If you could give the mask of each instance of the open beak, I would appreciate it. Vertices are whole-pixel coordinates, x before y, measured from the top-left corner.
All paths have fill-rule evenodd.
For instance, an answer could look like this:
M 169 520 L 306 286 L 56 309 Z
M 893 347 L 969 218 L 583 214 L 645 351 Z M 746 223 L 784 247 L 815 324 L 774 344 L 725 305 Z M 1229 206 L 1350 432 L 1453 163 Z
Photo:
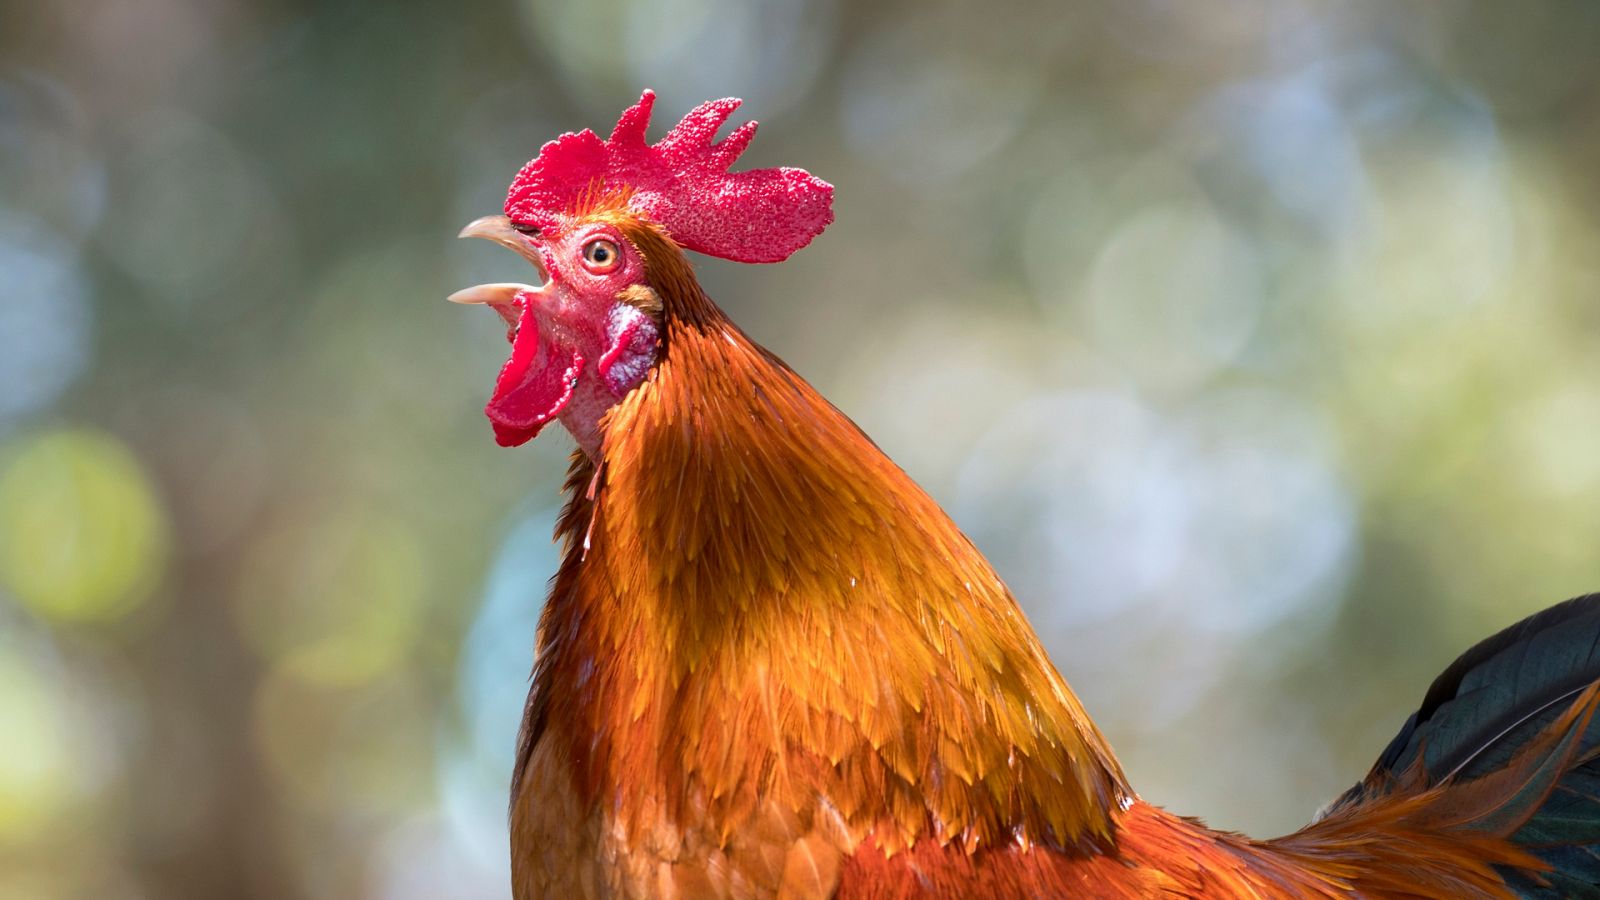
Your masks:
M 495 283 L 478 285 L 455 292 L 447 298 L 455 303 L 488 305 L 507 322 L 511 353 L 497 377 L 493 394 L 485 409 L 501 446 L 515 446 L 532 439 L 546 424 L 558 417 L 572 397 L 585 363 L 582 354 L 560 338 L 559 329 L 541 327 L 541 319 L 548 315 L 544 305 L 555 295 L 537 243 L 516 229 L 505 215 L 478 218 L 463 229 L 458 236 L 484 238 L 513 250 L 534 266 L 542 283 L 537 286 L 515 283 Z
M 521 309 L 515 299 L 521 294 L 538 294 L 548 282 L 548 274 L 539 251 L 504 215 L 492 215 L 479 218 L 471 222 L 458 234 L 459 238 L 482 238 L 509 248 L 529 262 L 539 274 L 541 285 L 535 286 L 514 282 L 481 284 L 451 293 L 446 299 L 454 303 L 489 305 L 513 328 L 518 324 Z

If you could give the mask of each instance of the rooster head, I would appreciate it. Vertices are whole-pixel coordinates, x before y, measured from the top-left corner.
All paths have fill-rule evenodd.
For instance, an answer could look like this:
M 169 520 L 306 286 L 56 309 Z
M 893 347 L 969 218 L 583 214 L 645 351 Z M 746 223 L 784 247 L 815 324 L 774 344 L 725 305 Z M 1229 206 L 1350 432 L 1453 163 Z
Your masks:
M 756 122 L 747 122 L 718 142 L 715 134 L 741 102 L 730 98 L 701 104 L 653 146 L 645 140 L 655 94 L 646 90 L 638 103 L 624 112 L 606 141 L 588 129 L 547 143 L 512 181 L 503 213 L 469 223 L 460 236 L 492 239 L 525 257 L 539 273 L 539 286 L 515 283 L 477 285 L 450 295 L 454 302 L 489 305 L 507 321 L 511 355 L 502 368 L 486 410 L 500 445 L 515 446 L 532 439 L 549 421 L 560 420 L 590 456 L 598 456 L 601 418 L 617 401 L 644 382 L 660 358 L 687 272 L 680 251 L 690 250 L 740 262 L 778 262 L 804 246 L 831 222 L 832 186 L 801 170 L 788 167 L 728 172 L 756 132 Z

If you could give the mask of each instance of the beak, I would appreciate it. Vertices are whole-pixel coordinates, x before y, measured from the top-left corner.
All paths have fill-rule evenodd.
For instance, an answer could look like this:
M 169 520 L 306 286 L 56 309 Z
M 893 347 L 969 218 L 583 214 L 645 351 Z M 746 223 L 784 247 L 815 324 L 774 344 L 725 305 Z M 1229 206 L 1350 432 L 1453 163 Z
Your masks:
M 536 293 L 543 289 L 520 283 L 511 283 L 491 283 L 477 285 L 457 291 L 447 296 L 449 302 L 470 305 L 487 305 L 497 307 L 513 305 L 517 293 Z
M 458 234 L 458 238 L 480 238 L 489 240 L 511 249 L 520 255 L 538 270 L 541 281 L 548 281 L 548 274 L 543 263 L 542 255 L 527 237 L 513 226 L 509 218 L 503 215 L 484 216 L 471 222 Z
M 543 284 L 536 286 L 518 283 L 496 283 L 477 285 L 453 293 L 445 299 L 455 303 L 488 305 L 500 314 L 510 327 L 516 327 L 520 312 L 516 299 L 519 294 L 539 294 L 549 282 L 540 251 L 520 232 L 514 228 L 509 218 L 503 215 L 481 217 L 468 224 L 459 234 L 460 238 L 476 237 L 489 240 L 511 249 L 535 267 Z

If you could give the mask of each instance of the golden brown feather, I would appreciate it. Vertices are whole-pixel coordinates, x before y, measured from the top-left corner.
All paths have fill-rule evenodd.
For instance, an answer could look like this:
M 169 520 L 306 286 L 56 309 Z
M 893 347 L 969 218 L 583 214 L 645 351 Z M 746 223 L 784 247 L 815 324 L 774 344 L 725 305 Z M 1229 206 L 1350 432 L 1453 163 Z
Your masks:
M 1557 754 L 1563 772 L 1596 704 L 1593 688 L 1495 779 L 1442 784 L 1415 783 L 1348 807 L 1294 835 L 1266 843 L 1208 829 L 1137 800 L 1103 738 L 1049 660 L 1004 584 L 938 506 L 810 386 L 735 327 L 701 291 L 679 249 L 655 227 L 603 205 L 589 212 L 620 227 L 645 259 L 663 330 L 661 359 L 649 378 L 605 415 L 601 464 L 575 454 L 560 528 L 565 556 L 541 624 L 535 685 L 525 720 L 512 812 L 515 891 L 518 896 L 828 897 L 1037 896 L 1511 896 L 1500 871 L 1545 865 L 1506 839 L 1518 822 L 1484 825 L 1516 790 L 1534 790 Z

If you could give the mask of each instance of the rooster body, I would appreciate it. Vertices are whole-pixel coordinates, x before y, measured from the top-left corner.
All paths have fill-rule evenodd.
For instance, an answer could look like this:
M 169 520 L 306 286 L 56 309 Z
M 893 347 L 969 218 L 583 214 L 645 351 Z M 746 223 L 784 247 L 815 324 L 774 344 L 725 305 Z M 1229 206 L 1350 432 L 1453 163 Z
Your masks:
M 485 233 L 532 258 L 550 276 L 546 286 L 480 286 L 457 298 L 494 305 L 512 328 L 513 352 L 488 409 L 503 443 L 519 443 L 557 419 L 578 437 L 559 534 L 565 553 L 540 625 L 534 682 L 523 724 L 510 808 L 514 896 L 531 897 L 1512 897 L 1600 884 L 1581 858 L 1600 847 L 1600 802 L 1588 793 L 1600 727 L 1590 734 L 1600 675 L 1600 601 L 1576 600 L 1486 641 L 1448 670 L 1369 776 L 1301 832 L 1268 842 L 1215 831 L 1142 802 L 998 576 L 944 513 L 858 429 L 789 368 L 741 332 L 699 288 L 681 248 L 758 261 L 782 259 L 827 224 L 814 205 L 832 190 L 797 170 L 757 170 L 739 190 L 695 191 L 753 135 L 752 125 L 713 145 L 710 140 L 733 107 L 708 103 L 654 147 L 642 146 L 649 94 L 604 144 L 587 132 L 550 143 L 513 184 L 506 222 Z M 727 198 L 767 205 L 735 229 L 711 215 Z M 735 257 L 739 231 L 780 230 L 772 245 Z

